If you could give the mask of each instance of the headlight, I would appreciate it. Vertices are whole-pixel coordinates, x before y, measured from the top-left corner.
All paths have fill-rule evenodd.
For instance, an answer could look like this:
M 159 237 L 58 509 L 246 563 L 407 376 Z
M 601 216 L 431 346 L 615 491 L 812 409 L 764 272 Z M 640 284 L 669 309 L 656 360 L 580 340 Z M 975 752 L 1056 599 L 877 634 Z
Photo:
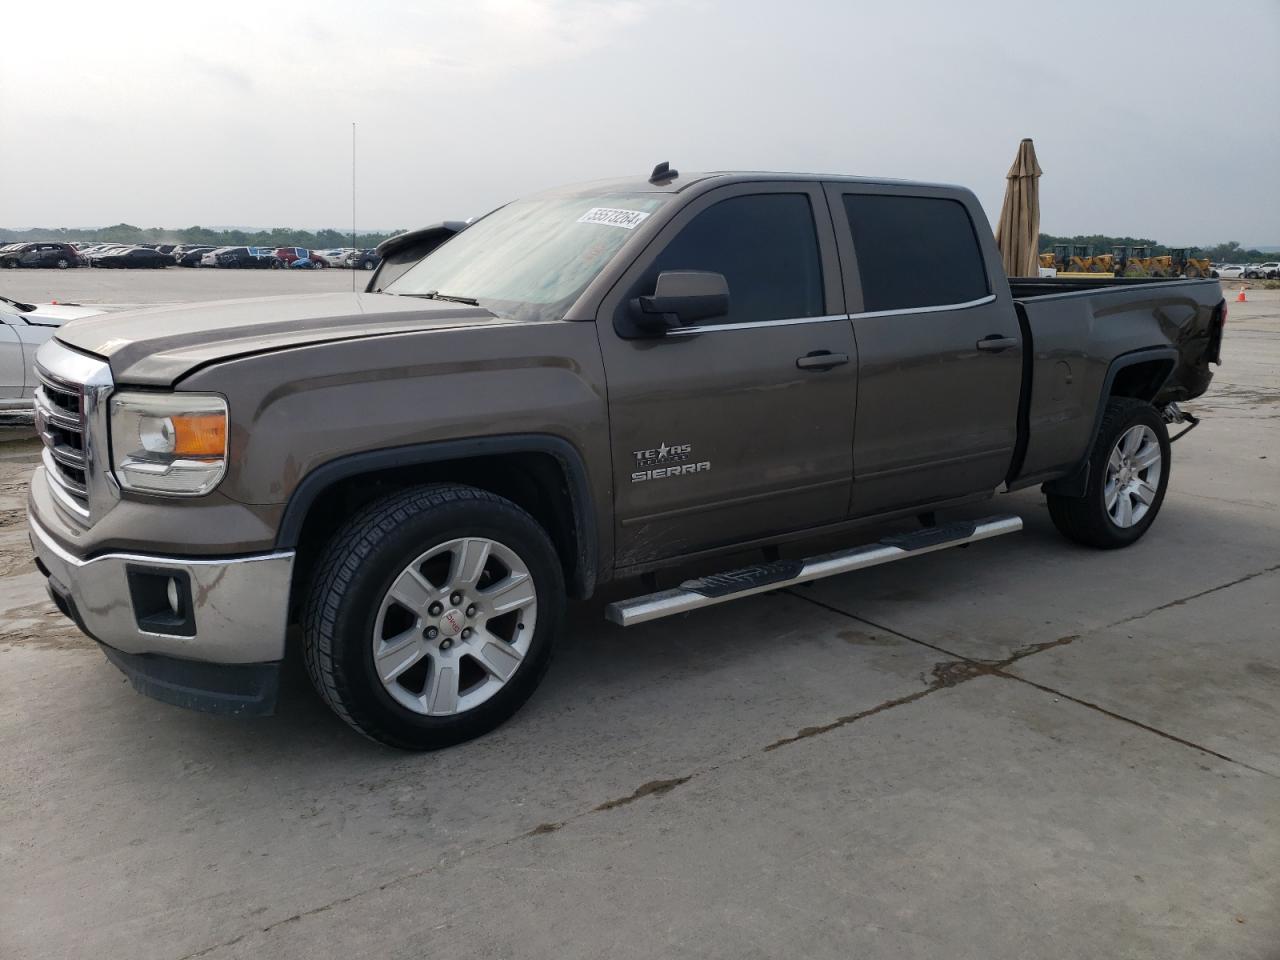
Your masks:
M 123 392 L 111 399 L 111 443 L 115 476 L 123 488 L 134 491 L 171 496 L 196 496 L 207 494 L 217 486 L 225 472 L 227 452 L 227 407 L 223 398 L 216 395 L 188 393 L 157 394 Z

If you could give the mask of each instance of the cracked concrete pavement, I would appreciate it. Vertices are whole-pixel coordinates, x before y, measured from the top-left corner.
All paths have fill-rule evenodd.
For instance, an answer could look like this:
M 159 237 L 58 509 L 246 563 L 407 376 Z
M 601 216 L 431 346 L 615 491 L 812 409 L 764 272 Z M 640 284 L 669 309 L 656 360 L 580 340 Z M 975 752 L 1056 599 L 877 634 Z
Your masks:
M 26 546 L 21 507 L 35 449 L 22 441 L 0 444 L 0 949 L 4 958 L 419 956 L 1028 958 L 1033 956 L 1280 959 L 1280 382 L 1280 292 L 1251 291 L 1249 305 L 1232 305 L 1223 364 L 1208 395 L 1190 407 L 1207 422 L 1175 447 L 1170 493 L 1154 530 L 1133 549 L 1103 554 L 1069 546 L 1056 535 L 1034 490 L 995 501 L 1026 519 L 1024 533 L 622 631 L 602 622 L 602 598 L 574 609 L 569 632 L 541 691 L 508 726 L 470 745 L 421 757 L 378 748 L 350 732 L 313 697 L 300 670 L 289 675 L 279 717 L 253 723 L 191 714 L 145 700 L 45 601 Z

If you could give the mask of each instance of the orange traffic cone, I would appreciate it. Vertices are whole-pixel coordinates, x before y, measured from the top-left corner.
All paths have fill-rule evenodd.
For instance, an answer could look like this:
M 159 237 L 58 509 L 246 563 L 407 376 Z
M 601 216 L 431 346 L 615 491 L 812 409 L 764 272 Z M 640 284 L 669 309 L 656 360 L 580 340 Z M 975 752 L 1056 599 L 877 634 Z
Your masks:
M 1236 301 L 1242 303 L 1247 302 L 1246 293 L 1246 288 L 1242 285 L 1239 290 Z

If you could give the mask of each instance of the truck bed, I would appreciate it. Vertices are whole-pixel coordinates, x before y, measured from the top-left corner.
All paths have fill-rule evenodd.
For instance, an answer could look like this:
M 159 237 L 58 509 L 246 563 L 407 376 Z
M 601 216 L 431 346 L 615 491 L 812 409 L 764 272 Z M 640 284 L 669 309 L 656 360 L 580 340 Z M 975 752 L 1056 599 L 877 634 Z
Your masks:
M 1086 456 L 1107 394 L 1149 397 L 1157 406 L 1203 395 L 1213 375 L 1208 364 L 1217 361 L 1225 309 L 1220 286 L 1215 279 L 1085 278 L 1014 278 L 1010 283 L 1024 340 L 1024 392 L 1019 433 L 1027 439 L 1012 487 L 1026 486 L 1062 474 Z

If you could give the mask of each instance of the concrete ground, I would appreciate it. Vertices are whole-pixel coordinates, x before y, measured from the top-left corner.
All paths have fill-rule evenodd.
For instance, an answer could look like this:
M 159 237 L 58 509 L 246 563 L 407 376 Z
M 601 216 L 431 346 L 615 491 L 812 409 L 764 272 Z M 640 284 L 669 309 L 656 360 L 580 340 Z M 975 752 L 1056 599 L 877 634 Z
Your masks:
M 544 685 L 514 721 L 483 739 L 445 752 L 414 756 L 376 747 L 348 730 L 291 674 L 278 718 L 244 722 L 193 714 L 145 700 L 45 602 L 23 533 L 23 490 L 36 453 L 25 440 L 0 446 L 0 953 L 5 958 L 574 957 L 1091 958 L 1280 958 L 1280 290 L 1252 292 L 1249 305 L 1232 304 L 1223 363 L 1208 395 L 1190 406 L 1206 423 L 1175 446 L 1172 482 L 1159 522 L 1135 548 L 1106 554 L 1070 546 L 1056 535 L 1035 490 L 995 501 L 1027 521 L 1018 535 L 623 631 L 602 622 L 602 598 L 580 607 Z M 350 276 L 173 272 L 140 276 L 92 271 L 0 279 L 7 295 L 90 299 L 101 276 L 100 301 L 201 298 L 241 282 L 318 289 Z

